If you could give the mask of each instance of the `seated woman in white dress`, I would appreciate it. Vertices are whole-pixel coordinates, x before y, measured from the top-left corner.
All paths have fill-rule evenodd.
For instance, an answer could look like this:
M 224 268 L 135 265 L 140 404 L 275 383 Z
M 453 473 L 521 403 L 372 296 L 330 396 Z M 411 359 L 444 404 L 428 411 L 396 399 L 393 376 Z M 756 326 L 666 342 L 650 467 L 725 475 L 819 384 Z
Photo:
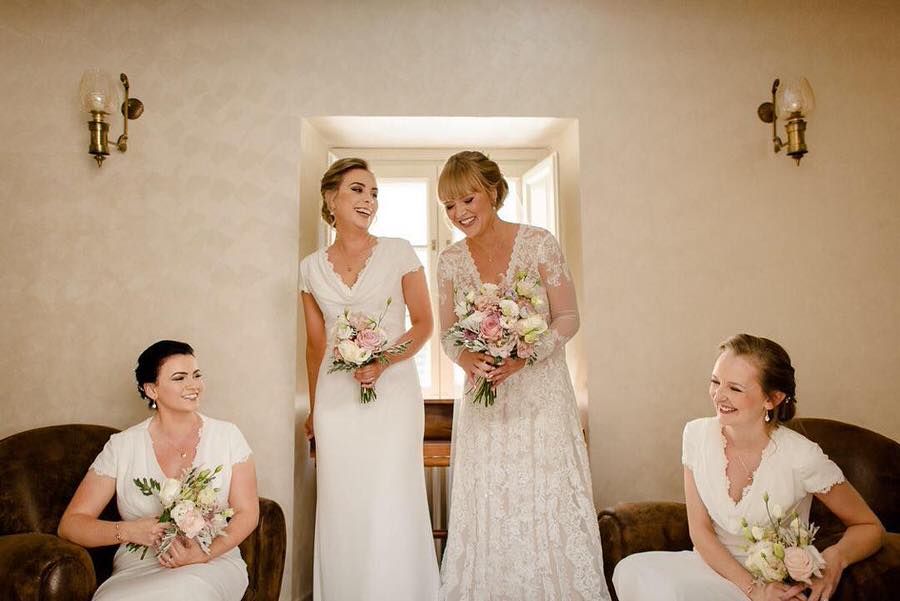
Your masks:
M 93 600 L 239 601 L 248 585 L 247 569 L 237 546 L 255 529 L 259 518 L 255 469 L 247 442 L 235 425 L 199 414 L 198 410 L 204 386 L 192 348 L 186 343 L 164 340 L 151 345 L 140 355 L 135 373 L 139 392 L 156 414 L 140 423 L 111 436 L 85 476 L 59 523 L 59 536 L 86 547 L 120 545 L 114 557 L 112 576 L 98 588 Z M 223 466 L 215 481 L 220 503 L 234 508 L 234 515 L 225 530 L 226 536 L 215 538 L 207 555 L 194 540 L 175 539 L 168 552 L 158 557 L 153 550 L 164 530 L 157 521 L 162 509 L 156 496 L 144 496 L 133 482 L 134 478 L 152 478 L 162 483 L 168 477 L 176 478 L 192 466 L 217 467 Z M 114 494 L 121 520 L 116 522 L 97 519 Z M 128 552 L 128 542 L 152 548 L 142 560 L 140 552 Z
M 624 559 L 616 567 L 612 581 L 620 601 L 677 600 L 704 601 L 742 601 L 807 600 L 804 591 L 809 589 L 809 601 L 826 601 L 837 588 L 843 568 L 876 552 L 880 548 L 885 529 L 858 493 L 818 445 L 780 423 L 794 416 L 796 403 L 794 371 L 787 353 L 779 344 L 767 339 L 741 334 L 724 341 L 712 372 L 709 393 L 717 415 L 692 421 L 684 427 L 683 444 L 684 483 L 690 534 L 694 551 L 637 553 Z M 767 523 L 765 493 L 771 507 L 795 508 L 801 520 L 807 522 L 813 494 L 848 526 L 841 540 L 821 552 L 826 564 L 821 577 L 811 578 L 812 585 L 759 584 L 744 566 L 746 541 L 742 535 L 742 517 L 750 524 Z

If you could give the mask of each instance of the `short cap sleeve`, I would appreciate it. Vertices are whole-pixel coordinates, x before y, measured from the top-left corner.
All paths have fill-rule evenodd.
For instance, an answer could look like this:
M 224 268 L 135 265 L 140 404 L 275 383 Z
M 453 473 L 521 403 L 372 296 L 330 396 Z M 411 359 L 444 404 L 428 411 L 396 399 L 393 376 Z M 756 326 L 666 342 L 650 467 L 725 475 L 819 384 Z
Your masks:
M 801 435 L 798 435 L 799 443 L 796 455 L 796 469 L 806 491 L 810 493 L 827 493 L 835 485 L 845 481 L 845 477 L 841 469 L 824 453 L 819 445 L 807 439 Z
M 306 258 L 301 261 L 299 271 L 299 285 L 298 287 L 300 292 L 305 292 L 310 293 L 309 284 L 309 260 L 310 259 Z
M 701 443 L 702 430 L 703 420 L 693 420 L 685 425 L 682 438 L 682 465 L 694 471 Z
M 396 260 L 399 267 L 401 276 L 418 270 L 423 267 L 419 258 L 411 244 L 407 240 L 399 239 L 396 245 Z
M 117 478 L 117 459 L 114 447 L 114 440 L 112 435 L 89 468 L 99 475 L 113 478 Z
M 249 458 L 252 453 L 251 449 L 245 438 L 236 425 L 230 423 L 229 441 L 231 461 L 232 465 L 245 462 Z

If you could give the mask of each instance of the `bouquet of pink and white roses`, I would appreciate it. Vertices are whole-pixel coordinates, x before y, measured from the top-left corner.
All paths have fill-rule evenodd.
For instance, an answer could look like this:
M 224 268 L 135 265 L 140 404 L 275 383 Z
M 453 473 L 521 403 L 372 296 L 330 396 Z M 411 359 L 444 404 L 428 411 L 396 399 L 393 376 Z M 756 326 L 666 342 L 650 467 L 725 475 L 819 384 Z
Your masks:
M 743 535 L 748 542 L 746 549 L 748 555 L 744 565 L 761 583 L 778 582 L 790 582 L 811 584 L 812 577 L 821 577 L 826 561 L 812 543 L 818 528 L 811 524 L 803 524 L 795 510 L 786 513 L 777 503 L 770 510 L 768 492 L 763 496 L 768 517 L 768 523 L 760 525 L 749 525 L 746 520 L 742 520 Z
M 459 320 L 445 333 L 445 339 L 470 351 L 484 353 L 491 356 L 495 365 L 499 365 L 505 358 L 517 358 L 526 360 L 530 364 L 536 359 L 536 346 L 549 330 L 545 317 L 537 309 L 542 303 L 540 280 L 525 273 L 518 273 L 510 286 L 481 284 L 479 288 L 466 290 L 457 289 L 454 294 L 454 311 Z M 492 383 L 480 376 L 468 392 L 473 392 L 472 402 L 477 404 L 482 402 L 487 406 L 494 405 L 497 393 Z
M 155 495 L 159 500 L 163 509 L 158 522 L 169 524 L 156 550 L 157 556 L 164 554 L 177 537 L 195 540 L 206 555 L 215 537 L 227 535 L 224 530 L 234 513 L 234 509 L 217 503 L 218 488 L 214 487 L 213 482 L 222 469 L 221 465 L 212 470 L 193 467 L 185 471 L 181 479 L 167 478 L 162 484 L 154 479 L 133 479 L 134 483 L 145 496 Z M 141 559 L 145 557 L 148 547 L 131 543 L 125 548 L 132 552 L 142 550 Z
M 384 310 L 380 316 L 375 317 L 358 312 L 351 313 L 347 308 L 337 319 L 334 329 L 333 363 L 327 373 L 343 371 L 351 372 L 375 362 L 385 364 L 389 362 L 388 356 L 401 354 L 410 346 L 409 340 L 386 348 L 388 339 L 387 335 L 380 325 L 393 299 L 388 298 Z M 377 395 L 374 388 L 360 387 L 360 403 L 367 403 L 376 399 Z

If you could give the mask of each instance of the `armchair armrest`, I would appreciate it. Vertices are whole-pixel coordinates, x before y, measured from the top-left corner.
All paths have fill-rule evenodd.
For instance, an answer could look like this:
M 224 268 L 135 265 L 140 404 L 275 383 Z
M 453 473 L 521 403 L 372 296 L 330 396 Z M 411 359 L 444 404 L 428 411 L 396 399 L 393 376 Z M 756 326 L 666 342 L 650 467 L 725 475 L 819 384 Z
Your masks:
M 0 581 L 0 598 L 27 601 L 89 601 L 97 587 L 93 564 L 87 550 L 54 535 L 38 533 L 25 533 L 0 536 L 0 573 L 3 577 Z
M 686 508 L 685 504 L 670 502 L 640 502 L 638 503 L 621 503 L 599 512 L 598 519 L 604 558 L 604 570 L 611 588 L 612 574 L 616 564 L 626 556 L 639 552 L 657 550 L 675 551 L 690 550 L 693 546 L 689 535 Z
M 249 584 L 242 601 L 277 601 L 280 593 L 286 552 L 286 521 L 282 510 L 276 501 L 259 497 L 259 522 L 257 527 L 240 545 L 241 554 L 248 567 Z

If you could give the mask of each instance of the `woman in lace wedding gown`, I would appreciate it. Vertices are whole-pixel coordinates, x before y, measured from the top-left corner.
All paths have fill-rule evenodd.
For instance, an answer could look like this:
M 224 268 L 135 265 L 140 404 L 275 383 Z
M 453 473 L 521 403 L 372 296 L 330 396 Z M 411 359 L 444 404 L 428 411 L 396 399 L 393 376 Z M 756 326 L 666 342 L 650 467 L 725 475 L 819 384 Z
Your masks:
M 412 246 L 403 239 L 370 237 L 368 229 L 377 209 L 375 178 L 361 159 L 342 159 L 334 163 L 322 179 L 323 215 L 337 230 L 334 244 L 308 255 L 300 265 L 300 287 L 308 338 L 307 363 L 312 403 L 310 429 L 315 436 L 317 492 L 313 596 L 318 601 L 433 601 L 438 593 L 439 576 L 426 498 L 423 462 L 424 403 L 413 356 L 432 333 L 432 316 L 424 272 Z M 346 310 L 377 316 L 385 312 L 381 327 L 386 331 L 390 345 L 406 340 L 411 344 L 404 353 L 390 357 L 390 366 L 374 364 L 355 371 L 330 373 L 335 321 Z M 378 398 L 366 404 L 360 403 L 360 386 L 374 387 Z M 408 331 L 404 325 L 407 307 L 413 325 Z
M 810 601 L 824 600 L 831 596 L 839 581 L 842 568 L 877 551 L 884 528 L 840 470 L 815 443 L 780 423 L 793 417 L 796 405 L 794 370 L 784 349 L 770 340 L 742 334 L 723 342 L 711 379 L 710 394 L 718 415 L 689 422 L 683 430 L 683 458 L 686 500 L 694 551 L 638 553 L 627 557 L 617 564 L 612 581 L 620 601 L 733 601 L 785 599 L 807 601 L 801 590 L 811 588 Z M 821 552 L 826 564 L 822 578 L 813 577 L 810 585 L 757 584 L 745 566 L 747 541 L 742 534 L 742 518 L 752 525 L 769 523 L 763 494 L 768 494 L 770 509 L 778 505 L 787 513 L 794 507 L 803 522 L 808 522 L 812 496 L 816 496 L 849 526 L 842 540 Z
M 604 600 L 609 598 L 603 571 L 602 555 L 586 450 L 573 389 L 565 358 L 565 342 L 576 333 L 579 323 L 573 283 L 557 241 L 546 229 L 501 222 L 496 213 L 508 188 L 496 164 L 479 152 L 462 152 L 450 158 L 441 175 L 439 193 L 450 221 L 468 237 L 444 250 L 438 261 L 441 329 L 445 332 L 456 320 L 453 303 L 455 289 L 475 289 L 482 283 L 508 281 L 521 271 L 540 278 L 545 291 L 540 309 L 551 327 L 537 350 L 537 360 L 527 367 L 522 360 L 506 360 L 498 367 L 488 364 L 485 356 L 464 351 L 445 341 L 443 350 L 473 378 L 485 374 L 494 382 L 497 394 L 494 406 L 475 405 L 465 400 L 458 403 L 453 433 L 453 470 L 448 539 L 443 559 L 441 599 L 451 601 L 507 601 Z

